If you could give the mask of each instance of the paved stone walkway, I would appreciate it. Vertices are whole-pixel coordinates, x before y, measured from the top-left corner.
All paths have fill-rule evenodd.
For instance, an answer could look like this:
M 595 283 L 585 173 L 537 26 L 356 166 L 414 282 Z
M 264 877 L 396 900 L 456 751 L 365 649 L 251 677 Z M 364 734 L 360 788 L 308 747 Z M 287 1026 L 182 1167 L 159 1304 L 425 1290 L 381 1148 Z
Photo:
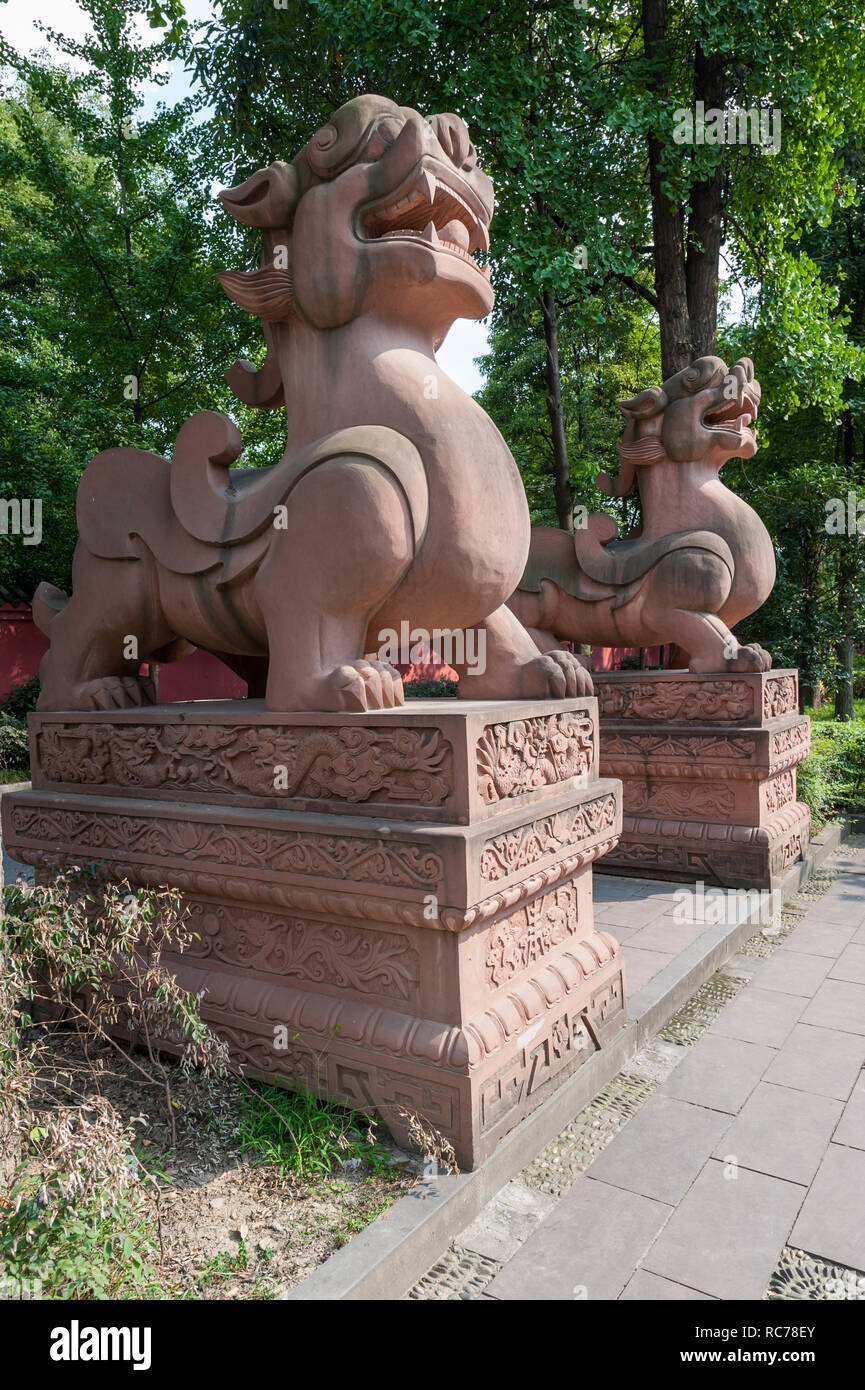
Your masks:
M 414 1298 L 725 1300 L 779 1298 L 865 1299 L 865 890 L 865 854 L 860 841 L 846 845 L 773 925 L 756 931 L 754 937 L 520 1176 L 501 1191 L 410 1294 Z M 632 995 L 686 944 L 663 885 L 596 877 L 599 922 L 623 939 Z

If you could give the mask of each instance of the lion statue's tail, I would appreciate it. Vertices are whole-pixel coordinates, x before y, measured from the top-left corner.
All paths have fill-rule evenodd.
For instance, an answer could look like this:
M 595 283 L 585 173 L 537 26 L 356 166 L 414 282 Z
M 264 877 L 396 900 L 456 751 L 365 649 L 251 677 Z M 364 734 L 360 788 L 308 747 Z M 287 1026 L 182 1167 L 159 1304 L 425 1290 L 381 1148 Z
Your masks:
M 69 601 L 69 597 L 60 589 L 47 582 L 41 582 L 32 599 L 32 611 L 34 623 L 48 637 L 50 625 L 60 612 L 65 608 Z

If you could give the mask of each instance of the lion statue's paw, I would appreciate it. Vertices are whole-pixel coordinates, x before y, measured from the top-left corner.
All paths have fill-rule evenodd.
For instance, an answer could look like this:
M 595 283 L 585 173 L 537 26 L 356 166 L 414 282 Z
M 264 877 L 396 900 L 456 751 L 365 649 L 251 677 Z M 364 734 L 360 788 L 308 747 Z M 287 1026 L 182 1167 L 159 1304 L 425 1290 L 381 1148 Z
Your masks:
M 39 702 L 39 709 L 66 709 L 107 711 L 156 704 L 155 686 L 151 678 L 142 676 L 106 676 L 81 683 L 70 689 L 65 689 L 59 701 L 51 701 L 50 687 L 46 688 Z
M 772 656 L 757 642 L 743 646 L 739 646 L 737 656 L 730 661 L 729 669 L 736 671 L 762 672 L 770 670 L 772 666 Z
M 524 696 L 565 698 L 579 696 L 591 696 L 594 692 L 591 674 L 576 655 L 561 649 L 553 649 L 524 666 Z
M 399 707 L 405 703 L 401 676 L 397 670 L 385 662 L 369 658 L 365 658 L 340 665 L 318 678 L 314 704 L 302 703 L 297 708 L 317 708 L 334 712 L 342 710 L 360 712 Z M 271 697 L 269 691 L 267 703 L 273 707 Z

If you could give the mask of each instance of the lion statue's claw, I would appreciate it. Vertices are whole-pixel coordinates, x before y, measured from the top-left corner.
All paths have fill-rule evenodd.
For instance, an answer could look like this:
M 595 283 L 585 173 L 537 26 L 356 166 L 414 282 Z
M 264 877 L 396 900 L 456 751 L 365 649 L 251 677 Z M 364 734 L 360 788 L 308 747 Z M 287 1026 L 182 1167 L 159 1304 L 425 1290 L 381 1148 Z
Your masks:
M 109 710 L 138 707 L 156 703 L 156 692 L 152 678 L 140 676 L 107 676 L 81 683 L 75 693 L 76 704 L 72 707 L 78 709 Z M 40 708 L 52 708 L 49 703 L 40 703 Z M 58 708 L 66 707 L 67 695 Z
M 400 707 L 405 703 L 401 676 L 397 670 L 386 662 L 370 658 L 355 661 L 341 664 L 318 678 L 314 691 L 293 692 L 284 696 L 279 691 L 269 693 L 275 707 L 295 708 L 316 708 L 333 712 L 344 711 L 360 712 Z
M 527 679 L 533 686 L 537 683 L 537 689 L 531 692 L 539 697 L 550 696 L 561 698 L 593 695 L 594 689 L 590 673 L 576 655 L 561 649 L 553 649 L 528 664 L 526 671 Z
M 731 660 L 729 669 L 737 671 L 744 671 L 759 672 L 771 670 L 772 664 L 772 658 L 770 653 L 757 643 L 753 643 L 744 646 L 740 646 L 736 657 Z

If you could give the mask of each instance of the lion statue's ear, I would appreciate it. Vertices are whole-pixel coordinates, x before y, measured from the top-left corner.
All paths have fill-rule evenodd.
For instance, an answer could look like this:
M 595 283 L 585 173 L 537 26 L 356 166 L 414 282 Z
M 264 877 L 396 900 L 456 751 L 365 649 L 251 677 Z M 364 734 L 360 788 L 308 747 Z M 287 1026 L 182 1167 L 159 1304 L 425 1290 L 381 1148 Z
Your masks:
M 669 402 L 667 396 L 662 387 L 651 387 L 639 393 L 635 397 L 618 403 L 618 408 L 630 420 L 638 420 L 645 419 L 663 412 Z
M 663 422 L 663 413 L 669 402 L 666 394 L 661 387 L 652 387 L 641 392 L 635 397 L 618 403 L 618 407 L 626 417 L 627 423 L 622 439 L 617 446 L 620 459 L 620 472 L 614 479 L 604 470 L 596 476 L 596 484 L 610 497 L 624 497 L 632 491 L 636 482 L 635 467 L 661 461 L 667 456 L 658 436 Z M 638 439 L 636 435 L 637 424 L 642 421 L 654 421 L 647 434 Z
M 286 228 L 290 225 L 300 190 L 298 174 L 293 165 L 277 161 L 266 168 L 258 171 L 240 185 L 221 191 L 218 196 L 225 207 L 236 220 L 260 229 Z

